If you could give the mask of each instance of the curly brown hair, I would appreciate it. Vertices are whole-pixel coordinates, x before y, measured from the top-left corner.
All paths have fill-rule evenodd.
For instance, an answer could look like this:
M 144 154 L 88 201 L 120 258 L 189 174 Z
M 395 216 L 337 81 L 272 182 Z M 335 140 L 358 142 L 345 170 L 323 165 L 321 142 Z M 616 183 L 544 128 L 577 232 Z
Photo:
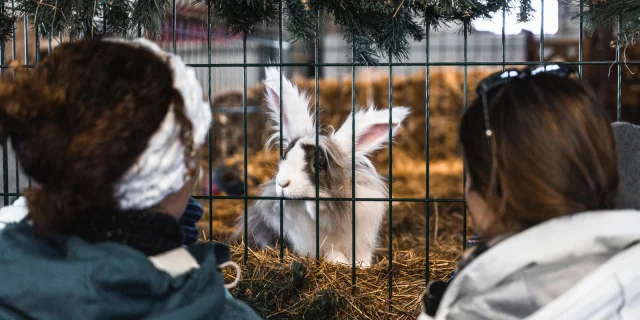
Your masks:
M 619 179 L 614 138 L 606 110 L 587 86 L 580 80 L 544 74 L 514 80 L 488 94 L 488 107 L 495 151 L 493 159 L 486 137 L 482 102 L 479 98 L 465 111 L 460 124 L 460 136 L 465 164 L 469 175 L 469 190 L 478 192 L 486 202 L 495 221 L 481 234 L 487 239 L 506 233 L 519 231 L 556 217 L 587 211 L 612 208 L 612 200 L 617 191 Z
M 39 186 L 24 191 L 28 201 L 29 216 L 38 234 L 44 235 L 52 231 L 63 231 L 79 215 L 96 215 L 118 210 L 118 204 L 113 195 L 116 183 L 144 151 L 150 138 L 159 127 L 172 104 L 181 130 L 181 139 L 185 147 L 185 162 L 190 163 L 193 156 L 192 126 L 186 115 L 180 93 L 173 88 L 173 75 L 166 62 L 148 50 L 126 44 L 93 38 L 76 42 L 62 44 L 33 70 L 19 72 L 16 78 L 3 78 L 0 82 L 0 133 L 3 142 L 9 137 L 23 169 Z

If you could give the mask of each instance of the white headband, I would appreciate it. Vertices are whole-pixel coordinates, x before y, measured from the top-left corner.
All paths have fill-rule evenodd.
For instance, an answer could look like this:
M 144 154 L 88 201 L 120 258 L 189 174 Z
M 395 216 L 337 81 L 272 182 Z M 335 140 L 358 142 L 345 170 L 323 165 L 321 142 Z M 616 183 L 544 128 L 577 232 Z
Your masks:
M 123 176 L 116 186 L 114 196 L 118 200 L 121 210 L 138 210 L 147 209 L 159 203 L 167 196 L 180 190 L 186 182 L 187 168 L 184 157 L 184 147 L 180 138 L 180 126 L 176 121 L 173 103 L 169 108 L 163 121 L 158 129 L 149 140 L 147 147 L 134 164 Z M 203 144 L 211 124 L 212 117 L 209 102 L 203 99 L 203 92 L 193 69 L 186 66 L 180 57 L 163 51 L 158 45 L 148 40 L 143 38 L 132 41 L 117 39 L 105 39 L 109 41 L 127 43 L 134 46 L 146 48 L 166 61 L 173 74 L 173 86 L 182 96 L 185 112 L 192 125 L 194 151 L 199 149 Z

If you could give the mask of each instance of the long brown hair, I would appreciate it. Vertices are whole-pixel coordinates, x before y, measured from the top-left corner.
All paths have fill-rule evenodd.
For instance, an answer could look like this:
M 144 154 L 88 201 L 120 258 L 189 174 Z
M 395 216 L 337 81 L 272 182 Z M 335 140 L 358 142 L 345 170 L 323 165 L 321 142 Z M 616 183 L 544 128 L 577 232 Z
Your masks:
M 10 138 L 22 168 L 39 186 L 25 191 L 30 216 L 38 233 L 45 234 L 50 231 L 64 231 L 66 225 L 80 215 L 100 214 L 119 209 L 114 195 L 114 186 L 145 149 L 148 141 L 165 117 L 172 102 L 182 132 L 181 137 L 186 148 L 185 153 L 190 155 L 192 148 L 190 141 L 191 125 L 185 114 L 181 96 L 173 87 L 172 73 L 166 63 L 148 50 L 124 44 L 94 38 L 61 45 L 31 71 L 20 71 L 16 79 L 4 77 L 0 83 L 0 133 L 3 139 Z
M 485 131 L 482 102 L 479 98 L 467 109 L 462 118 L 460 129 L 460 136 L 466 168 L 470 179 L 469 190 L 478 192 L 486 202 L 493 219 L 490 227 L 481 233 L 486 239 L 508 232 L 516 232 L 553 218 L 579 212 L 611 208 L 613 198 L 617 190 L 619 177 L 614 141 L 606 110 L 587 87 L 578 80 L 545 74 L 514 80 L 488 94 L 489 117 L 493 133 L 494 159 L 491 154 Z

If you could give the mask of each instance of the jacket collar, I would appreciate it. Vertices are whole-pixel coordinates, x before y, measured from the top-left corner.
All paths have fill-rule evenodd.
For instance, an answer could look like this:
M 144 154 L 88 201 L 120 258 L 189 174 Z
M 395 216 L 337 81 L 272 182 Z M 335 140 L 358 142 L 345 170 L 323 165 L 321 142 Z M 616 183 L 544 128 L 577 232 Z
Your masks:
M 612 210 L 587 212 L 554 219 L 538 225 L 512 236 L 496 245 L 469 263 L 456 277 L 447 290 L 441 305 L 446 308 L 458 298 L 458 294 L 464 286 L 464 295 L 472 295 L 479 292 L 483 292 L 495 286 L 513 274 L 524 268 L 533 264 L 542 264 L 557 261 L 572 255 L 592 255 L 621 250 L 633 243 L 640 240 L 640 211 L 632 210 Z

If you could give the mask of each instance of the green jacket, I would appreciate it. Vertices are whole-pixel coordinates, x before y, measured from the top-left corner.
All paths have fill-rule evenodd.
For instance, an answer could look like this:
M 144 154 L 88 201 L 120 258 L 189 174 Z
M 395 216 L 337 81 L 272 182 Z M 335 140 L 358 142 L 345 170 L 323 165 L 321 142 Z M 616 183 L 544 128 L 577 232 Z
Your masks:
M 165 271 L 140 252 L 127 246 L 115 243 L 90 244 L 75 236 L 54 235 L 46 240 L 36 237 L 32 227 L 26 222 L 8 225 L 0 234 L 0 319 L 156 319 L 160 320 L 179 319 L 237 319 L 260 319 L 248 306 L 225 295 L 224 281 L 218 266 L 228 253 L 228 249 L 223 245 L 212 243 L 196 244 L 184 251 L 196 266 L 177 274 Z M 170 265 L 177 259 L 164 261 Z

